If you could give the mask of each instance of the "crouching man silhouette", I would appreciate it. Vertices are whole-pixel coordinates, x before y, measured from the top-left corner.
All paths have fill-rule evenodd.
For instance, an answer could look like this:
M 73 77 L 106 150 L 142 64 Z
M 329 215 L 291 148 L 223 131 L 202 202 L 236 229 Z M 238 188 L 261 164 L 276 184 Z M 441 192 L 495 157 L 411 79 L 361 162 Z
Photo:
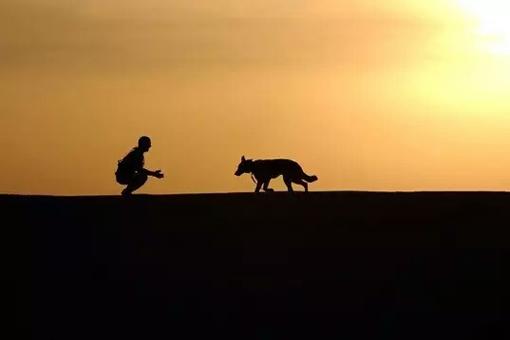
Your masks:
M 128 196 L 145 184 L 149 176 L 155 177 L 160 179 L 164 177 L 164 175 L 161 170 L 151 171 L 144 168 L 144 153 L 149 151 L 151 147 L 151 142 L 150 138 L 146 136 L 141 136 L 138 141 L 138 146 L 132 149 L 122 160 L 118 161 L 118 167 L 116 173 L 115 172 L 117 182 L 122 185 L 126 185 L 126 188 L 122 192 L 122 196 Z

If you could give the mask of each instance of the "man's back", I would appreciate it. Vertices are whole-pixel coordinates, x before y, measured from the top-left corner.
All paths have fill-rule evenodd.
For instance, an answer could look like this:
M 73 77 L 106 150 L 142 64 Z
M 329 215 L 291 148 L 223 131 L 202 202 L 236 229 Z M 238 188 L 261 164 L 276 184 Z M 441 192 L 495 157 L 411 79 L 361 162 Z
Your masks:
M 117 172 L 124 174 L 133 174 L 143 169 L 144 163 L 144 158 L 143 151 L 136 147 L 135 147 L 121 160 L 119 161 L 118 168 Z

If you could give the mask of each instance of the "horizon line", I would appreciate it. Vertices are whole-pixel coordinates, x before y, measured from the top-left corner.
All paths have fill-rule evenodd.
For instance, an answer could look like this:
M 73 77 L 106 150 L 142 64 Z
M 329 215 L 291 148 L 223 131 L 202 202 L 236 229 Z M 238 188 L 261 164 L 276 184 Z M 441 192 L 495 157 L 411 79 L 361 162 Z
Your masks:
M 510 191 L 500 190 L 460 190 L 455 190 L 332 190 L 310 191 L 306 193 L 303 191 L 296 191 L 293 193 L 289 193 L 285 190 L 266 193 L 257 193 L 250 191 L 228 192 L 187 192 L 165 193 L 144 193 L 134 194 L 133 197 L 158 197 L 181 196 L 191 196 L 208 195 L 212 196 L 227 195 L 242 195 L 265 196 L 271 196 L 275 194 L 298 195 L 338 193 L 393 194 L 436 194 L 455 193 L 459 194 L 463 193 L 467 194 L 486 193 L 493 193 L 508 194 Z M 86 198 L 102 197 L 107 198 L 121 197 L 121 194 L 35 194 L 13 193 L 0 193 L 0 197 L 31 197 L 35 198 L 39 197 L 56 198 L 77 198 L 81 197 Z

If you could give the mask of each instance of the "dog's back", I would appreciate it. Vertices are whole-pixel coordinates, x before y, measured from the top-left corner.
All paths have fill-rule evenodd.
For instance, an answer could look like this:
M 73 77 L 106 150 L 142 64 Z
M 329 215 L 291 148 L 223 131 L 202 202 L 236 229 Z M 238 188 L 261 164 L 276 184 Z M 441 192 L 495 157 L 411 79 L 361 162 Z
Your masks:
M 269 159 L 265 160 L 259 160 L 253 161 L 252 172 L 257 178 L 275 178 L 281 175 L 285 178 L 293 179 L 303 179 L 308 182 L 313 182 L 317 180 L 317 176 L 310 176 L 305 173 L 300 165 L 296 162 L 292 160 L 288 159 Z
M 281 175 L 286 176 L 292 177 L 302 172 L 301 168 L 297 162 L 287 159 L 265 159 L 263 160 L 257 160 L 253 161 L 252 169 L 252 173 L 257 177 L 264 178 L 275 178 Z

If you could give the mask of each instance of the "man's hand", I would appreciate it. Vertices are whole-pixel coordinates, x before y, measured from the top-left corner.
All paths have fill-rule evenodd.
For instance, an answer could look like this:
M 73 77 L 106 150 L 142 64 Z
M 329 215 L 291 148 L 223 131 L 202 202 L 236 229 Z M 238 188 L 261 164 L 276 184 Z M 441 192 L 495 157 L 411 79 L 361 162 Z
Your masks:
M 162 170 L 156 170 L 155 172 L 154 170 L 153 176 L 160 179 L 164 177 L 164 174 L 160 171 Z

